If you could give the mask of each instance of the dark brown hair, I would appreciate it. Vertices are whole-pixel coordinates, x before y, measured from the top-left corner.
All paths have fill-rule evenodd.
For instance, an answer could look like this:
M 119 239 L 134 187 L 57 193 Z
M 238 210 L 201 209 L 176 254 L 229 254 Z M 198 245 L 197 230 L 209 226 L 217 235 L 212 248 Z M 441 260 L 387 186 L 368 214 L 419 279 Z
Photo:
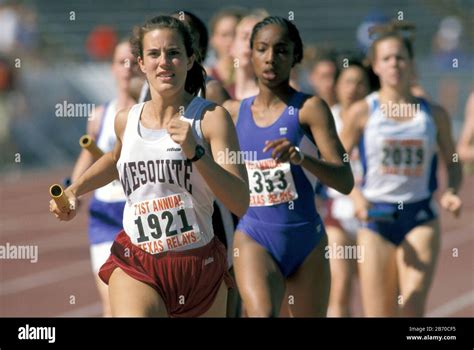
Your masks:
M 198 59 L 201 64 L 206 59 L 208 46 L 209 38 L 208 32 L 206 26 L 202 20 L 194 14 L 188 11 L 180 10 L 172 13 L 171 16 L 183 21 L 188 25 L 191 33 L 195 40 L 196 32 L 198 36 L 198 40 L 197 40 L 200 57 L 196 59 Z M 185 18 L 180 18 L 183 16 Z
M 199 51 L 194 47 L 191 33 L 186 25 L 180 20 L 170 16 L 156 16 L 143 24 L 134 28 L 131 43 L 133 55 L 138 59 L 138 57 L 143 58 L 143 39 L 145 34 L 156 29 L 169 29 L 178 32 L 182 39 L 184 44 L 187 56 L 190 57 L 195 53 L 196 58 L 192 67 L 188 72 L 185 83 L 185 90 L 189 93 L 195 96 L 201 91 L 205 94 L 205 87 L 206 73 L 199 61 Z

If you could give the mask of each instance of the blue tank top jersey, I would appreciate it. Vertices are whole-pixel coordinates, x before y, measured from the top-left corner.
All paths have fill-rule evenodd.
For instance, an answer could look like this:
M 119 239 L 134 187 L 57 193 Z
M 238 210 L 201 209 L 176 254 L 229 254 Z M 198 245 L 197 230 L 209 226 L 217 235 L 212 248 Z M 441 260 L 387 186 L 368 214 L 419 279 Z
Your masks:
M 289 101 L 287 106 L 281 115 L 272 125 L 265 127 L 256 126 L 251 109 L 255 96 L 242 100 L 237 121 L 236 128 L 242 154 L 245 161 L 249 179 L 250 193 L 250 207 L 239 223 L 237 228 L 250 236 L 269 251 L 280 268 L 284 276 L 289 276 L 301 265 L 306 257 L 318 243 L 324 232 L 324 227 L 315 207 L 315 178 L 310 176 L 301 166 L 294 165 L 289 162 L 279 163 L 271 158 L 272 148 L 264 153 L 265 142 L 285 137 L 294 145 L 299 146 L 305 138 L 312 140 L 312 135 L 307 135 L 299 122 L 299 110 L 308 96 L 299 92 L 295 92 Z
M 236 127 L 241 150 L 245 156 L 253 158 L 251 162 L 259 161 L 268 162 L 259 168 L 266 169 L 259 172 L 253 172 L 249 170 L 249 182 L 254 185 L 251 189 L 251 205 L 245 216 L 264 222 L 287 224 L 315 221 L 317 215 L 314 200 L 315 190 L 313 185 L 301 166 L 286 163 L 292 173 L 283 175 L 278 169 L 275 174 L 270 171 L 272 167 L 271 154 L 272 150 L 263 152 L 266 140 L 273 140 L 285 137 L 294 145 L 300 145 L 306 134 L 299 122 L 299 109 L 308 95 L 297 92 L 290 99 L 288 106 L 277 120 L 271 125 L 267 127 L 260 127 L 256 125 L 250 108 L 256 96 L 242 100 Z M 265 193 L 270 198 L 272 193 L 282 189 L 285 184 L 287 188 L 295 184 L 296 195 L 294 200 L 289 196 L 282 195 L 280 200 L 273 200 L 275 204 L 259 202 L 260 194 Z M 267 175 L 274 175 L 272 181 Z

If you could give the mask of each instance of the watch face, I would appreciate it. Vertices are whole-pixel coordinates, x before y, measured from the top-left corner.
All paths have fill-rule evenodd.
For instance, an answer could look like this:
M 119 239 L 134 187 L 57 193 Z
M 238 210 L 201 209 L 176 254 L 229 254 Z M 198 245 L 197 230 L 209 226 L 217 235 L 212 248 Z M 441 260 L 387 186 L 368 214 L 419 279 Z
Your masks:
M 196 148 L 196 152 L 195 157 L 198 157 L 199 158 L 203 156 L 205 152 L 204 148 L 202 146 L 198 145 Z
M 195 156 L 190 160 L 193 162 L 197 161 L 198 160 L 204 155 L 205 151 L 205 150 L 201 145 L 197 145 L 195 149 Z

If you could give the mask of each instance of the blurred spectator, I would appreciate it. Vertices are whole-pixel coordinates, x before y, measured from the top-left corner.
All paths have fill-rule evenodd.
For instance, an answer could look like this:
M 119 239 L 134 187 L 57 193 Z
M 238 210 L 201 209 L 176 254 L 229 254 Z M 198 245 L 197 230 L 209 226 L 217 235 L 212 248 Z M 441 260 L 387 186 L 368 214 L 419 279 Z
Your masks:
M 38 36 L 36 12 L 30 8 L 19 4 L 14 4 L 12 5 L 0 3 L 0 53 L 11 55 L 17 50 L 29 52 L 37 48 Z
M 0 53 L 9 54 L 14 50 L 16 41 L 16 34 L 18 30 L 19 21 L 18 20 L 18 15 L 16 11 L 13 6 L 6 4 L 0 3 Z
M 0 56 L 0 94 L 1 94 L 5 92 L 13 90 L 13 74 L 14 72 L 12 68 L 9 64 L 9 60 Z
M 456 16 L 448 16 L 441 20 L 438 30 L 433 39 L 432 44 L 432 49 L 437 65 L 441 68 L 449 70 L 453 69 L 453 59 L 457 59 L 460 60 L 464 53 L 460 46 L 461 40 L 461 36 L 463 32 L 463 27 L 461 22 Z
M 437 70 L 444 73 L 438 85 L 438 100 L 441 105 L 446 108 L 450 115 L 456 115 L 458 108 L 458 97 L 460 93 L 460 81 L 453 75 L 457 69 L 466 69 L 466 65 L 468 61 L 465 53 L 460 46 L 463 29 L 461 21 L 456 16 L 448 16 L 441 20 L 437 32 L 433 38 L 432 45 L 433 57 Z
M 19 7 L 17 12 L 21 20 L 19 23 L 18 28 L 17 35 L 16 39 L 18 44 L 22 50 L 29 52 L 37 49 L 38 43 L 37 15 L 35 11 L 30 8 L 26 7 Z

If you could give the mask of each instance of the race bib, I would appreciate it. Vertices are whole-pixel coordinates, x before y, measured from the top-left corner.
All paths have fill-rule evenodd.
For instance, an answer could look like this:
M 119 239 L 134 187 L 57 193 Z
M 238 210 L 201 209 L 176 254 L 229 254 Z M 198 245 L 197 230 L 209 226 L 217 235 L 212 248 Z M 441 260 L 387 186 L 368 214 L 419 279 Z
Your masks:
M 295 185 L 291 171 L 291 167 L 288 162 L 282 163 L 278 163 L 273 159 L 267 159 L 256 161 L 246 161 L 246 165 L 249 177 L 250 191 L 250 207 L 270 206 L 292 201 L 298 198 L 298 194 Z
M 422 176 L 424 172 L 425 156 L 425 149 L 423 140 L 417 139 L 406 139 L 402 140 L 394 139 L 384 139 L 382 143 L 382 151 L 380 163 L 380 170 L 381 174 L 392 174 L 408 176 Z
M 133 230 L 130 235 L 133 239 L 133 243 L 143 250 L 151 254 L 157 254 L 166 251 L 184 247 L 202 240 L 191 198 L 187 193 L 181 193 L 163 197 L 144 201 L 136 203 L 129 209 L 129 214 L 132 214 Z

